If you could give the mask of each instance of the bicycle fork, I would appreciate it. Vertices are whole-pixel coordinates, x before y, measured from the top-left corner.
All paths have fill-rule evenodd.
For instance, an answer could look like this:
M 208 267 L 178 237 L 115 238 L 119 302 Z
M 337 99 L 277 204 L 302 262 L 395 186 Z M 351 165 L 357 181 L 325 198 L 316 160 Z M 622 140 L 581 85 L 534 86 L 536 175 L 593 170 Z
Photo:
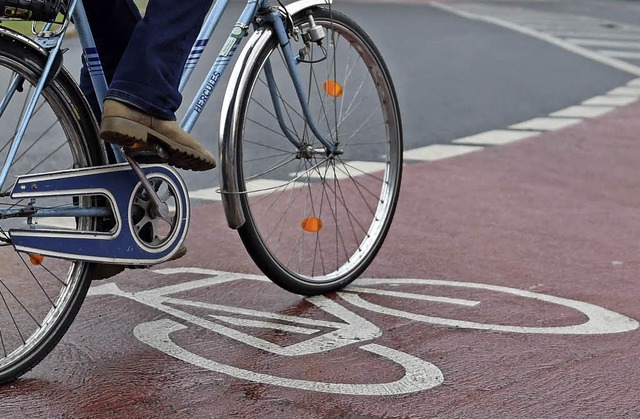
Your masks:
M 313 134 L 326 149 L 321 151 L 313 149 L 299 141 L 294 134 L 286 125 L 271 64 L 268 59 L 265 64 L 265 73 L 272 101 L 280 127 L 287 139 L 303 153 L 315 153 L 322 152 L 328 156 L 342 154 L 338 147 L 339 143 L 329 140 L 318 130 L 310 111 L 307 97 L 304 91 L 301 78 L 296 66 L 303 60 L 301 56 L 294 56 L 291 45 L 281 14 L 275 10 L 263 16 L 265 20 L 271 23 L 284 56 L 286 65 L 299 101 L 306 123 Z M 307 10 L 309 27 L 305 34 L 307 49 L 310 42 L 321 43 L 325 37 L 323 28 L 315 23 L 311 10 Z M 293 36 L 297 36 L 294 32 Z
M 242 112 L 239 99 L 245 95 L 248 87 L 246 81 L 246 73 L 259 57 L 260 52 L 268 45 L 271 38 L 275 36 L 285 59 L 286 70 L 293 84 L 305 121 L 305 125 L 318 140 L 323 147 L 314 149 L 309 141 L 299 137 L 287 126 L 282 101 L 279 94 L 272 67 L 268 60 L 264 67 L 269 91 L 278 123 L 281 130 L 291 144 L 295 146 L 301 158 L 310 158 L 315 155 L 322 155 L 329 159 L 341 153 L 338 141 L 331 141 L 321 134 L 312 118 L 307 96 L 304 90 L 297 65 L 303 61 L 300 54 L 296 56 L 292 50 L 286 25 L 291 21 L 291 16 L 307 13 L 314 7 L 330 4 L 332 0 L 300 0 L 286 6 L 286 12 L 266 6 L 255 21 L 258 27 L 243 50 L 233 70 L 223 102 L 220 137 L 220 190 L 228 226 L 233 229 L 239 229 L 246 221 L 239 196 L 245 192 L 240 190 L 236 169 L 240 146 L 237 139 L 237 125 Z M 318 27 L 314 24 L 313 19 L 308 17 L 309 25 L 308 33 L 318 34 Z M 292 28 L 292 38 L 301 34 L 296 28 Z M 311 42 L 321 39 L 310 37 Z

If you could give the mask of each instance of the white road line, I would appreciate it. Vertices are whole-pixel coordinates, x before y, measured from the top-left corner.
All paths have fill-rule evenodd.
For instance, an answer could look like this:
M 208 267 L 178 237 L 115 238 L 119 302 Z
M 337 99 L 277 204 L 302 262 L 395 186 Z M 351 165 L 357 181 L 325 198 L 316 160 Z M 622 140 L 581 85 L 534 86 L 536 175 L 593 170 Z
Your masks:
M 391 296 L 396 298 L 403 299 L 419 300 L 442 303 L 474 307 L 479 305 L 481 301 L 436 296 L 412 293 L 391 291 L 382 289 L 371 288 L 367 287 L 350 286 L 343 291 L 351 293 L 360 293 Z
M 550 131 L 561 129 L 578 123 L 583 120 L 580 118 L 564 118 L 543 117 L 539 118 L 536 118 L 513 125 L 509 127 L 510 129 L 523 130 Z
M 309 174 L 309 178 L 320 179 L 321 175 L 326 179 L 336 179 L 340 180 L 369 173 L 380 172 L 386 169 L 387 163 L 385 162 L 359 161 L 344 161 L 344 164 L 336 165 L 337 169 L 335 173 L 327 171 L 326 173 L 322 172 L 322 173 L 313 172 Z M 292 178 L 300 175 L 291 173 Z M 283 182 L 279 181 L 281 186 Z M 302 180 L 306 179 L 306 175 Z
M 256 194 L 265 194 L 275 189 L 282 187 L 286 184 L 288 189 L 300 187 L 305 184 L 293 182 L 287 184 L 287 182 L 282 180 L 261 179 L 249 182 L 246 186 L 249 193 Z M 215 187 L 211 188 L 207 188 L 189 192 L 190 199 L 194 199 L 218 202 L 222 200 L 222 195 L 219 191 L 219 187 Z
M 626 49 L 640 49 L 640 36 L 637 41 L 630 41 L 608 40 L 598 39 L 576 38 L 569 38 L 565 39 L 566 41 L 580 45 L 584 46 L 599 47 L 615 48 Z
M 409 150 L 404 152 L 404 158 L 409 160 L 428 161 L 433 161 L 461 155 L 484 149 L 484 147 L 476 146 L 469 146 L 446 144 L 436 144 Z
M 614 106 L 618 107 L 627 105 L 637 100 L 637 98 L 632 96 L 620 96 L 605 95 L 601 96 L 597 96 L 581 102 L 585 105 L 604 106 Z
M 255 193 L 253 194 L 262 193 L 267 193 L 275 189 L 283 187 L 287 182 L 282 180 L 262 179 L 257 180 L 252 180 L 246 184 L 246 188 L 249 193 Z M 302 186 L 302 183 L 298 184 L 292 182 L 287 185 L 288 189 L 289 188 L 297 186 Z
M 640 33 L 631 31 L 619 32 L 602 30 L 596 22 L 574 22 L 571 24 L 565 24 L 561 23 L 557 24 L 547 24 L 543 22 L 539 22 L 528 20 L 524 20 L 516 21 L 509 19 L 509 21 L 515 23 L 543 32 L 574 32 L 593 31 L 600 34 L 617 33 L 628 33 L 631 35 L 640 36 Z M 505 17 L 501 16 L 499 17 L 503 18 Z
M 525 131 L 503 130 L 492 130 L 489 131 L 462 138 L 454 140 L 453 143 L 459 144 L 480 145 L 501 145 L 506 144 L 535 136 L 541 133 L 537 131 Z
M 605 114 L 617 108 L 613 106 L 572 106 L 565 109 L 550 114 L 550 116 L 555 117 L 562 117 L 585 118 L 592 118 L 600 116 Z
M 615 58 L 640 59 L 640 52 L 628 51 L 606 50 L 599 50 L 599 52 L 607 56 Z
M 453 14 L 473 20 L 481 21 L 504 27 L 546 42 L 566 50 L 609 66 L 635 75 L 640 76 L 640 67 L 626 62 L 613 57 L 608 56 L 568 42 L 553 36 L 491 16 L 487 16 L 469 12 L 445 4 L 435 3 L 428 3 L 433 7 L 447 11 Z
M 612 91 L 607 92 L 607 95 L 619 96 L 623 96 L 640 97 L 640 87 L 631 87 L 627 86 L 625 87 L 621 87 L 610 90 Z
M 213 188 L 207 188 L 194 191 L 190 191 L 189 194 L 190 199 L 194 199 L 212 201 L 221 201 L 222 199 L 217 187 Z
M 588 38 L 608 40 L 625 40 L 634 41 L 632 40 L 640 41 L 640 33 L 632 32 L 603 32 L 582 30 L 580 31 L 572 31 L 560 29 L 558 30 L 550 30 L 549 32 L 554 35 L 567 38 Z

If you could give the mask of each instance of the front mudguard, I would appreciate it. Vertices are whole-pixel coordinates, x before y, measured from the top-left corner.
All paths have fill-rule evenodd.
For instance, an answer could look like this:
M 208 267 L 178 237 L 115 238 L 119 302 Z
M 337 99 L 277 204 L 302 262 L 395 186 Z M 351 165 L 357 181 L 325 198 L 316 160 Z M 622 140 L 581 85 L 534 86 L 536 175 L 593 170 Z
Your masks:
M 241 111 L 239 98 L 243 97 L 246 89 L 250 87 L 247 82 L 249 75 L 248 70 L 256 60 L 258 55 L 267 44 L 274 34 L 271 28 L 263 26 L 257 29 L 248 40 L 239 57 L 232 71 L 223 102 L 221 118 L 219 146 L 220 154 L 220 187 L 224 211 L 227 219 L 228 226 L 233 229 L 239 229 L 246 221 L 242 209 L 240 199 L 239 181 L 236 168 L 239 149 L 237 129 Z M 308 9 L 330 4 L 332 0 L 301 0 L 286 6 L 286 10 L 292 18 Z

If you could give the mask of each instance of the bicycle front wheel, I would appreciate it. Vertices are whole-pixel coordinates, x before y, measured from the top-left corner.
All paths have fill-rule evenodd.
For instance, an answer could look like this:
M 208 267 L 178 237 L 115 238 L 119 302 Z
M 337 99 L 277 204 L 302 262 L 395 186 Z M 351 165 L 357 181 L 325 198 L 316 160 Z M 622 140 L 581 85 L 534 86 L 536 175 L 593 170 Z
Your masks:
M 39 218 L 16 215 L 16 210 L 23 209 L 27 213 L 35 208 L 52 208 L 62 206 L 78 206 L 87 207 L 95 205 L 95 199 L 84 197 L 66 197 L 38 198 L 34 200 L 13 200 L 8 196 L 17 175 L 92 166 L 105 164 L 104 148 L 98 142 L 96 125 L 79 90 L 64 69 L 48 83 L 39 99 L 7 178 L 0 191 L 0 308 L 0 384 L 12 380 L 30 370 L 52 350 L 72 322 L 82 303 L 90 283 L 91 264 L 16 252 L 11 244 L 10 229 L 35 229 L 40 227 L 92 231 L 98 229 L 98 220 L 94 217 Z M 0 165 L 4 164 L 15 138 L 18 126 L 41 72 L 45 57 L 32 46 L 3 31 L 0 35 Z
M 237 173 L 246 223 L 239 230 L 241 239 L 255 262 L 272 281 L 291 292 L 312 295 L 338 290 L 350 283 L 367 268 L 380 248 L 389 229 L 399 195 L 402 165 L 402 134 L 400 113 L 395 91 L 387 68 L 379 52 L 365 32 L 348 17 L 331 10 L 318 8 L 312 10 L 313 20 L 324 29 L 325 37 L 320 44 L 312 43 L 297 68 L 300 73 L 314 122 L 325 138 L 338 144 L 340 154 L 328 156 L 320 142 L 311 131 L 288 73 L 282 51 L 274 39 L 265 46 L 250 70 L 236 129 L 239 147 Z M 306 13 L 300 13 L 293 23 L 304 33 L 310 26 Z M 291 39 L 293 51 L 297 51 L 305 46 Z

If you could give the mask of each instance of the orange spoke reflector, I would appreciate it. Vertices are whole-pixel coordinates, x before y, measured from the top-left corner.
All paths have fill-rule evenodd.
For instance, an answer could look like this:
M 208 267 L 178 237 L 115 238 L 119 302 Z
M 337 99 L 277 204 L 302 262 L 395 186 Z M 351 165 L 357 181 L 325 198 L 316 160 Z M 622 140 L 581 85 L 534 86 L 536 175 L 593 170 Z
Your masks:
M 44 256 L 39 254 L 29 254 L 30 263 L 33 265 L 40 265 L 42 264 L 44 260 Z
M 307 232 L 314 233 L 319 232 L 322 228 L 323 225 L 321 219 L 314 217 L 308 217 L 304 219 L 303 219 L 301 223 L 301 226 L 303 230 Z
M 335 97 L 339 97 L 343 95 L 344 90 L 342 86 L 337 82 L 332 80 L 328 80 L 323 83 L 323 88 L 326 93 L 330 96 Z

